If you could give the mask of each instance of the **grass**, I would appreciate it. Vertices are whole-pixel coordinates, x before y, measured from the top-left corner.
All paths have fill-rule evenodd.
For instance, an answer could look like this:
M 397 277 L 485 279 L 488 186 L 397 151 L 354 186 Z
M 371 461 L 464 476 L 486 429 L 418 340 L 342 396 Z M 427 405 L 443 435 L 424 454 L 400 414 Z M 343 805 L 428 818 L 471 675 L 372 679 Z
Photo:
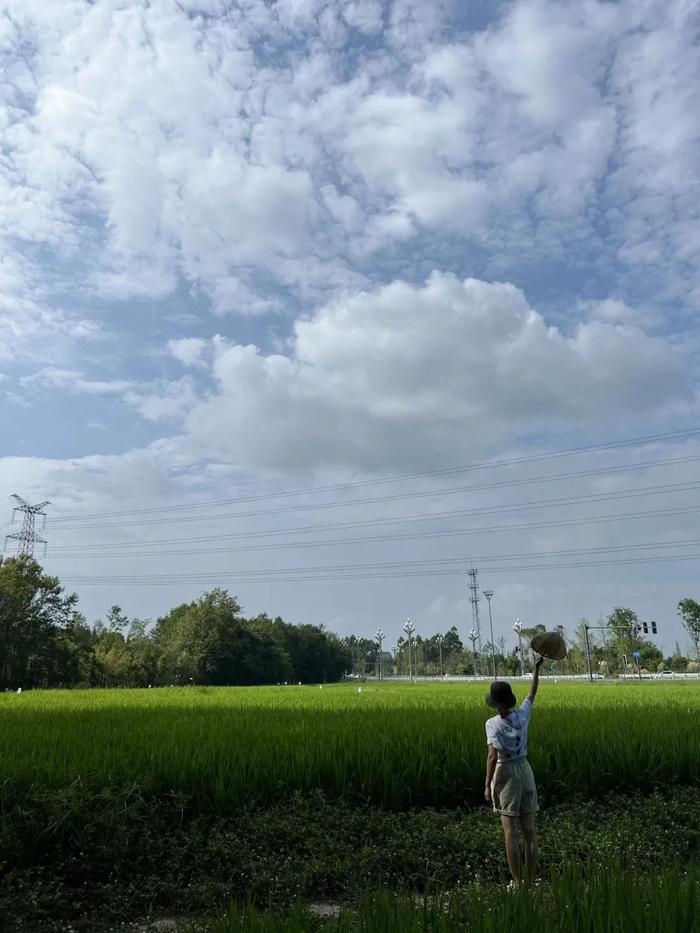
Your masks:
M 145 800 L 133 790 L 120 795 L 113 789 L 86 801 L 77 790 L 33 799 L 14 823 L 14 843 L 7 837 L 0 851 L 0 917 L 14 917 L 15 925 L 0 928 L 26 933 L 71 929 L 92 933 L 119 930 L 119 922 L 151 916 L 201 916 L 216 910 L 220 919 L 231 899 L 263 908 L 274 904 L 277 915 L 297 902 L 322 901 L 357 905 L 378 889 L 432 896 L 439 892 L 504 890 L 508 877 L 499 822 L 488 809 L 391 811 L 323 799 L 320 795 L 300 796 L 267 807 L 249 808 L 226 815 L 183 815 L 175 799 Z M 631 876 L 663 872 L 668 866 L 697 864 L 700 841 L 700 788 L 683 787 L 656 794 L 582 800 L 545 808 L 540 816 L 541 868 L 544 877 L 558 876 L 572 865 L 612 865 Z
M 484 722 L 489 713 L 483 701 L 484 685 L 385 685 L 354 686 L 254 688 L 203 688 L 46 692 L 0 696 L 0 778 L 5 781 L 4 807 L 29 790 L 66 787 L 78 781 L 88 794 L 108 786 L 136 785 L 143 794 L 157 796 L 182 791 L 197 810 L 206 811 L 269 803 L 295 792 L 321 790 L 328 795 L 375 803 L 388 808 L 454 805 L 480 802 L 485 754 Z M 686 728 L 700 717 L 700 687 L 696 684 L 622 684 L 611 690 L 593 684 L 543 684 L 530 729 L 530 758 L 542 793 L 551 799 L 635 788 L 648 790 L 663 783 L 696 783 L 700 753 L 700 731 Z
M 300 907 L 284 918 L 279 909 L 317 896 L 350 904 L 331 931 L 484 929 L 490 915 L 514 929 L 576 929 L 553 924 L 566 890 L 582 904 L 605 897 L 630 924 L 600 927 L 584 916 L 582 930 L 636 930 L 636 900 L 654 894 L 644 930 L 683 930 L 684 912 L 697 896 L 697 859 L 700 846 L 700 730 L 689 728 L 700 716 L 699 683 L 554 684 L 542 684 L 530 730 L 530 755 L 541 795 L 542 866 L 554 882 L 528 899 L 490 900 L 490 886 L 507 878 L 499 824 L 483 805 L 485 684 L 376 684 L 309 687 L 60 691 L 0 695 L 0 915 L 14 919 L 14 930 L 116 929 L 116 920 L 176 911 L 189 917 L 217 908 L 219 930 L 304 930 L 319 927 Z M 567 876 L 570 867 L 613 862 L 624 875 L 624 886 L 605 888 L 611 875 Z M 453 891 L 448 901 L 429 899 L 419 912 L 404 890 Z M 674 880 L 669 865 L 689 865 L 691 881 L 677 878 L 678 908 L 665 906 Z M 640 880 L 645 873 L 661 871 L 659 884 Z M 236 904 L 222 920 L 231 897 Z M 258 907 L 241 908 L 248 898 Z
M 700 869 L 693 867 L 683 872 L 676 868 L 651 876 L 621 873 L 612 865 L 603 870 L 599 867 L 592 871 L 571 867 L 545 885 L 507 895 L 500 889 L 471 889 L 428 897 L 417 903 L 414 898 L 382 891 L 364 900 L 356 908 L 343 910 L 339 916 L 320 924 L 300 906 L 284 917 L 275 912 L 233 906 L 225 917 L 204 927 L 211 933 L 309 933 L 321 929 L 326 933 L 472 933 L 529 933 L 533 931 L 556 930 L 560 933 L 690 933 L 695 930 L 700 909 Z

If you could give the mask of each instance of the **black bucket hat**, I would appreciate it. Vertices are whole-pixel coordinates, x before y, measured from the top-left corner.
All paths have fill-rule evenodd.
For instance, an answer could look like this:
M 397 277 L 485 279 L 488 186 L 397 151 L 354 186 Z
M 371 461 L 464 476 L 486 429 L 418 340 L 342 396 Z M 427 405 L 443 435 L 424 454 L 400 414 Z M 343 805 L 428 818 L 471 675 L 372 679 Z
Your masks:
M 494 708 L 501 706 L 506 707 L 512 707 L 516 705 L 517 701 L 515 696 L 509 683 L 501 681 L 496 681 L 491 684 L 490 692 L 486 696 L 486 703 L 490 706 Z

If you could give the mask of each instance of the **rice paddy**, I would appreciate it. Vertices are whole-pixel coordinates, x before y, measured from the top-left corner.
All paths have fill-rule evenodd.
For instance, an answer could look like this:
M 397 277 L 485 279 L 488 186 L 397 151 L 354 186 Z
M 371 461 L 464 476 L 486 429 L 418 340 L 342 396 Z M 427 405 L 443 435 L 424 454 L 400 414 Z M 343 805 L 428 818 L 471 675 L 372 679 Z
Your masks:
M 488 715 L 484 684 L 386 684 L 354 686 L 239 688 L 174 688 L 151 690 L 56 691 L 0 695 L 0 776 L 16 788 L 58 787 L 80 781 L 86 789 L 118 784 L 137 785 L 144 794 L 184 791 L 198 808 L 223 808 L 271 802 L 291 793 L 319 790 L 330 796 L 351 797 L 391 808 L 480 802 L 485 754 L 484 722 Z M 542 684 L 530 730 L 530 758 L 543 794 L 553 799 L 574 793 L 589 795 L 611 790 L 650 789 L 660 784 L 697 782 L 700 757 L 700 688 L 695 684 Z M 527 688 L 521 684 L 515 694 L 522 696 Z
M 97 909 L 127 918 L 175 903 L 208 914 L 192 930 L 354 933 L 466 930 L 470 931 L 554 929 L 565 931 L 691 931 L 698 906 L 698 835 L 686 819 L 700 804 L 700 685 L 696 682 L 595 684 L 542 682 L 530 728 L 530 754 L 542 800 L 542 864 L 550 875 L 540 888 L 503 899 L 507 871 L 498 824 L 482 800 L 485 757 L 486 683 L 397 684 L 380 683 L 252 688 L 187 687 L 138 690 L 43 691 L 0 695 L 0 863 L 13 867 L 0 878 L 0 910 L 17 912 L 16 930 L 61 930 L 67 915 L 80 930 L 118 929 L 98 922 Z M 341 895 L 340 914 L 321 921 L 304 906 L 317 892 L 324 898 Z M 645 812 L 653 824 L 643 835 L 636 829 Z M 605 869 L 604 859 L 613 857 L 620 871 Z M 516 696 L 522 700 L 528 685 L 515 683 Z M 360 845 L 364 855 L 353 865 L 351 856 Z M 330 835 L 328 820 L 345 827 Z

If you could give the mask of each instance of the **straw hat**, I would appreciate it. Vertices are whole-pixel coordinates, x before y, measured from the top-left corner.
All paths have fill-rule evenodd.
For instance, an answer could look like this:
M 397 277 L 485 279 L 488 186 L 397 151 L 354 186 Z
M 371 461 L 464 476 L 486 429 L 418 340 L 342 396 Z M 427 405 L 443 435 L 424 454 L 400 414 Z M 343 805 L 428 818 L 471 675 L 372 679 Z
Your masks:
M 565 641 L 560 632 L 554 631 L 539 634 L 534 637 L 531 643 L 532 650 L 551 660 L 561 660 L 566 656 L 567 652 Z

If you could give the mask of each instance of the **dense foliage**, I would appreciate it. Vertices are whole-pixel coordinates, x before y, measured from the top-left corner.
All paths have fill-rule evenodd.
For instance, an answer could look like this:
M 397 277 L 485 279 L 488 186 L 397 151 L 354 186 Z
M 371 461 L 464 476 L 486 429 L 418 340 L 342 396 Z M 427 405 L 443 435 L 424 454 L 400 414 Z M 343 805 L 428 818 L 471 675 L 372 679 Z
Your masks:
M 212 591 L 192 602 L 178 606 L 153 624 L 141 619 L 128 619 L 117 605 L 111 608 L 105 620 L 90 627 L 76 609 L 77 595 L 65 596 L 57 578 L 44 575 L 38 563 L 28 558 L 0 560 L 0 638 L 4 649 L 0 653 L 0 689 L 62 686 L 141 687 L 164 684 L 250 685 L 279 683 L 287 681 L 322 682 L 339 680 L 348 665 L 348 649 L 331 633 L 315 625 L 292 625 L 279 618 L 271 619 L 264 615 L 246 620 L 236 599 L 221 589 Z
M 358 676 L 415 672 L 421 675 L 490 673 L 494 653 L 498 675 L 512 676 L 532 666 L 532 656 L 527 647 L 532 637 L 545 626 L 522 627 L 523 657 L 518 646 L 509 651 L 503 637 L 493 647 L 486 643 L 480 656 L 465 647 L 454 625 L 427 638 L 416 633 L 411 646 L 402 636 L 380 660 L 377 641 L 353 635 L 340 639 L 320 625 L 294 625 L 264 614 L 246 619 L 235 597 L 217 588 L 196 600 L 176 607 L 156 621 L 128 617 L 114 604 L 104 619 L 90 626 L 77 609 L 77 595 L 65 595 L 58 579 L 44 574 L 39 564 L 28 558 L 0 559 L 0 690 L 39 687 L 143 687 L 168 684 L 237 685 L 333 682 L 349 671 Z M 666 659 L 653 642 L 639 636 L 639 619 L 632 610 L 617 607 L 602 626 L 588 630 L 592 669 L 601 674 L 616 674 L 638 649 L 642 670 L 693 671 L 700 663 L 683 656 L 679 647 Z M 569 652 L 565 661 L 546 665 L 545 673 L 582 673 L 587 670 L 585 619 L 581 619 L 568 641 Z M 678 603 L 683 624 L 698 652 L 700 606 L 690 598 Z

